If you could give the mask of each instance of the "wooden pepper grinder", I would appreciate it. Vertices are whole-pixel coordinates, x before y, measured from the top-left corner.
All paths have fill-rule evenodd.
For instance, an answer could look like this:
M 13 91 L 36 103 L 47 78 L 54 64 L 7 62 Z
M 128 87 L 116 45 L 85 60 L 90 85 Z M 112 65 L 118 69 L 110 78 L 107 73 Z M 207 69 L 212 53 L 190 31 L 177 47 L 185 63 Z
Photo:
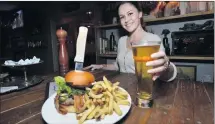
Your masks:
M 59 48 L 59 56 L 58 60 L 59 58 L 60 70 L 60 74 L 61 76 L 65 76 L 65 75 L 69 70 L 68 54 L 66 46 L 66 42 L 65 44 L 66 41 L 67 33 L 66 31 L 62 29 L 62 27 L 56 31 L 56 34 L 60 43 Z

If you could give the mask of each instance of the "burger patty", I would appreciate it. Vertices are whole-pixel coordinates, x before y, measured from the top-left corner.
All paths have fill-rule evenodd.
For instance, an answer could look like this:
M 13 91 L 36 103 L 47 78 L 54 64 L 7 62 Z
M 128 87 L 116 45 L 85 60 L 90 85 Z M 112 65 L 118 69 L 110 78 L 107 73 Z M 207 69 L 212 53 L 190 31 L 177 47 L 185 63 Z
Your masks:
M 67 105 L 74 105 L 74 101 L 73 98 L 68 98 L 63 102 L 61 104 L 69 106 Z

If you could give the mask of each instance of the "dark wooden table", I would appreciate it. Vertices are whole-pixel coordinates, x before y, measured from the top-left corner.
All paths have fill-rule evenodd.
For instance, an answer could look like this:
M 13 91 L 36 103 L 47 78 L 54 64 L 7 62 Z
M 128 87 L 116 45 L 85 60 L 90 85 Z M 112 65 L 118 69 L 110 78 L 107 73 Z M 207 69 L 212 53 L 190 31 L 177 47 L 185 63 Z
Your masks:
M 176 79 L 175 81 L 167 83 L 158 81 L 155 84 L 155 93 L 156 99 L 154 100 L 154 104 L 153 108 L 148 109 L 144 109 L 138 108 L 134 104 L 128 114 L 118 123 L 131 124 L 214 124 L 214 83 L 202 83 L 193 81 Z M 11 93 L 0 96 L 1 100 L 0 117 L 0 124 L 43 124 L 44 122 L 41 115 L 41 109 L 44 102 L 46 98 L 46 87 L 49 82 L 53 81 L 53 77 L 57 74 L 51 74 L 44 77 L 44 81 L 40 84 L 25 90 Z M 132 74 L 118 73 L 111 71 L 96 70 L 98 71 L 93 72 L 97 80 L 101 80 L 104 75 L 112 82 L 120 81 L 120 86 L 127 90 L 131 96 L 134 101 L 136 96 L 135 93 L 136 83 L 137 81 L 135 75 Z

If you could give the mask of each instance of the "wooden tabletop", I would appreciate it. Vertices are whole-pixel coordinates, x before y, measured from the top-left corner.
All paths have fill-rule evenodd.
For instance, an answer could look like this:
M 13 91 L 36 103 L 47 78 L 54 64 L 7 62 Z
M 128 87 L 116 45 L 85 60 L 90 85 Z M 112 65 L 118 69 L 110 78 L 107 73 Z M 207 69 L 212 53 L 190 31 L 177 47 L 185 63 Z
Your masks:
M 137 107 L 133 104 L 128 114 L 121 120 L 117 123 L 132 124 L 214 124 L 214 83 L 201 83 L 193 81 L 176 79 L 175 81 L 169 83 L 158 81 L 155 82 L 155 98 L 153 107 L 149 109 L 144 109 Z M 40 84 L 25 90 L 2 95 L 0 95 L 1 100 L 0 105 L 1 105 L 0 112 L 0 124 L 43 124 L 44 122 L 41 115 L 41 109 L 44 102 L 47 96 L 46 87 L 49 82 L 53 81 L 53 77 L 57 74 L 51 74 L 43 77 L 45 80 Z M 111 71 L 98 70 L 93 72 L 95 76 L 97 81 L 102 79 L 104 75 L 112 82 L 120 81 L 120 86 L 127 90 L 131 97 L 134 102 L 136 98 L 135 90 L 137 81 L 134 74 L 118 73 Z

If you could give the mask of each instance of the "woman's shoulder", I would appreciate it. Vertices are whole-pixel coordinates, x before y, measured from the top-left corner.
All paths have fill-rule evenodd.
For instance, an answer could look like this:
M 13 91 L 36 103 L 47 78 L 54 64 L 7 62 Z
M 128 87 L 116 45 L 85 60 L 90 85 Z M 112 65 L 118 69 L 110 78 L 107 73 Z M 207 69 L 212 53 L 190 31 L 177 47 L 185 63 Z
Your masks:
M 162 39 L 157 35 L 152 33 L 146 32 L 146 38 L 145 36 L 146 39 L 144 40 L 151 40 L 160 41 Z
M 126 41 L 128 37 L 126 34 L 125 36 L 121 36 L 119 39 L 119 41 Z
M 119 38 L 119 42 L 117 43 L 127 43 L 125 41 L 127 40 L 128 36 L 124 35 L 126 36 L 122 36 Z

